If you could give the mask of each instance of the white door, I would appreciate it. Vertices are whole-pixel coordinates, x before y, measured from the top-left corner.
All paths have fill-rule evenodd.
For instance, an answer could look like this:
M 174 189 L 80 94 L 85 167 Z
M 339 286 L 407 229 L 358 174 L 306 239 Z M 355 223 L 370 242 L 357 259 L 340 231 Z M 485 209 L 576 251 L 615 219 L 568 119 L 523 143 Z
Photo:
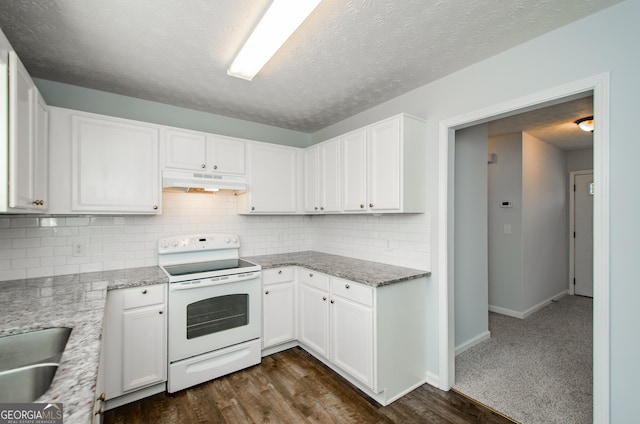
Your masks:
M 575 257 L 574 262 L 574 284 L 575 294 L 584 296 L 593 297 L 593 193 L 592 189 L 593 185 L 593 173 L 575 174 L 574 207 L 574 253 Z

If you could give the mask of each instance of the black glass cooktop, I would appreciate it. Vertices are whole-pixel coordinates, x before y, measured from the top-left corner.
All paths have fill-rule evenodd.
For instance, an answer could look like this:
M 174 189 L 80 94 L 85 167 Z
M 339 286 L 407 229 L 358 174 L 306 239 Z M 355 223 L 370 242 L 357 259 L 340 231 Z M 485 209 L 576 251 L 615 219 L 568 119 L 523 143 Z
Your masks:
M 202 273 L 217 271 L 232 270 L 236 270 L 244 268 L 255 267 L 256 265 L 241 259 L 229 259 L 225 260 L 221 260 L 171 265 L 164 266 L 164 268 L 170 276 L 175 276 L 192 275 L 197 276 L 197 274 Z

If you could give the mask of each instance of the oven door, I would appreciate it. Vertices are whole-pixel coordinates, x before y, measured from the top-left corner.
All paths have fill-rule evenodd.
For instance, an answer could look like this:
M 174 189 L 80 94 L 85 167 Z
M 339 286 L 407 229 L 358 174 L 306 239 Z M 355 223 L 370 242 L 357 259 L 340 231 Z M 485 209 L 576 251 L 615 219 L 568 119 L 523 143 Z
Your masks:
M 170 283 L 169 292 L 169 359 L 170 363 L 254 339 L 259 339 L 261 334 L 261 286 L 260 271 L 216 279 L 197 280 L 179 283 Z

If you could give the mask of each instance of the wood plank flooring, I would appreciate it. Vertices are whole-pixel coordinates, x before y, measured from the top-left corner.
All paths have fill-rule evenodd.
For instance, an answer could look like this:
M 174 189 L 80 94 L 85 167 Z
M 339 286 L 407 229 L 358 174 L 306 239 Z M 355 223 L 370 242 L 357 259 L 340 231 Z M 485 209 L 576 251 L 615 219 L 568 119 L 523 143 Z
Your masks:
M 512 421 L 453 391 L 446 392 L 424 385 L 386 407 L 382 407 L 302 349 L 295 348 L 263 358 L 261 364 L 173 394 L 163 393 L 105 412 L 105 424 L 162 424 L 223 423 L 227 424 L 250 423 L 402 423 L 483 423 L 508 424 Z

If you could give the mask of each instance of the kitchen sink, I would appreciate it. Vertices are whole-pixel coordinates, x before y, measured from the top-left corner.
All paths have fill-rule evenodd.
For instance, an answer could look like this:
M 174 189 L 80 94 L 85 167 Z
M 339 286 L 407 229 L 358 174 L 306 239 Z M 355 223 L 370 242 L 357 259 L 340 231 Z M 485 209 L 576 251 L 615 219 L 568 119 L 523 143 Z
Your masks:
M 56 327 L 30 332 L 0 337 L 0 403 L 11 402 L 32 402 L 47 391 L 58 367 L 67 341 L 71 332 L 71 328 L 63 327 Z

